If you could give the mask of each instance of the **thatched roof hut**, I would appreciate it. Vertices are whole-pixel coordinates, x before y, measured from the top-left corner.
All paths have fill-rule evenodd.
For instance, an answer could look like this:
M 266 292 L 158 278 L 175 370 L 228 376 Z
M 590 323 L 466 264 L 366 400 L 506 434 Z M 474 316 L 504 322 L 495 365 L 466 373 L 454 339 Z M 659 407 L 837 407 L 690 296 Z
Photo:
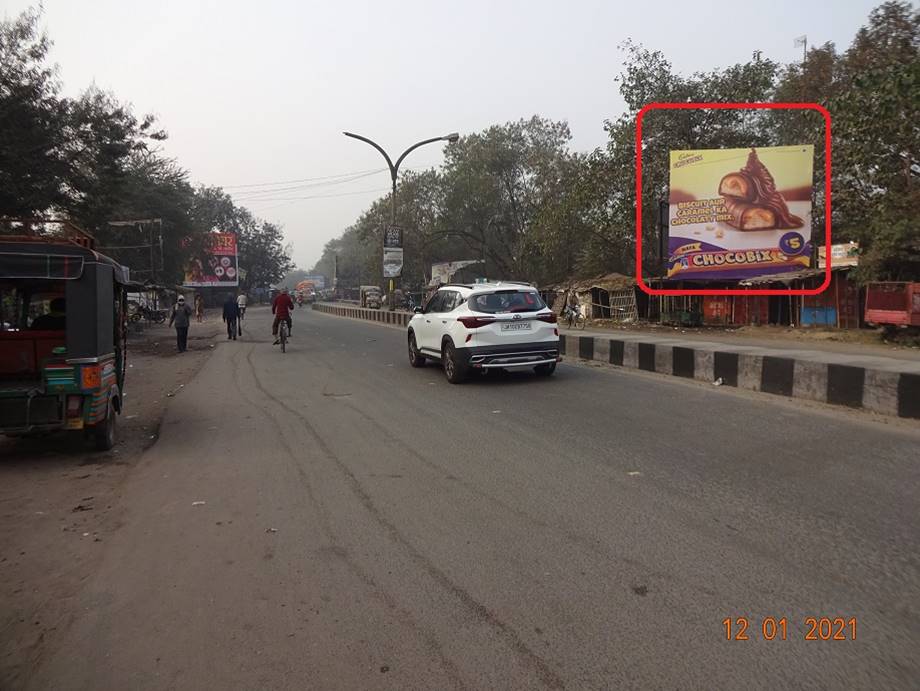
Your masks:
M 625 322 L 637 320 L 637 313 L 635 295 L 636 278 L 617 273 L 610 273 L 590 278 L 580 279 L 572 279 L 548 286 L 541 291 L 545 299 L 557 313 L 561 313 L 566 303 L 575 300 L 581 307 L 582 312 L 587 318 L 602 319 L 612 319 Z

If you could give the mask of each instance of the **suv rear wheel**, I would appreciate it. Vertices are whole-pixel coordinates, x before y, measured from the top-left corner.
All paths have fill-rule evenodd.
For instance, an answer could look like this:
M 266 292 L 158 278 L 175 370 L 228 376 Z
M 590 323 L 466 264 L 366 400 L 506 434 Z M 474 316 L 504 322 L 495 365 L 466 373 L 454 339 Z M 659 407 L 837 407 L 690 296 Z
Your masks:
M 539 365 L 534 368 L 537 374 L 543 376 L 551 376 L 554 372 L 556 368 L 556 363 L 555 362 L 551 363 L 546 363 Z
M 457 355 L 456 350 L 452 342 L 449 341 L 444 344 L 442 351 L 442 360 L 445 374 L 448 381 L 453 384 L 457 384 L 462 382 L 466 379 L 467 371 L 466 365 L 461 363 Z
M 425 366 L 426 362 L 426 357 L 419 352 L 414 333 L 409 334 L 408 342 L 409 362 L 412 367 L 420 368 Z

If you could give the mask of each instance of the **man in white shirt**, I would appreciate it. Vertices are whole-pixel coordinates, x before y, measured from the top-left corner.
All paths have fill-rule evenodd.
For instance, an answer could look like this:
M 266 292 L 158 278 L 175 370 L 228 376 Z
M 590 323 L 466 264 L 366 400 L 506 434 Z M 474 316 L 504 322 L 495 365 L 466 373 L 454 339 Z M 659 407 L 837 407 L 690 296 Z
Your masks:
M 239 308 L 239 317 L 241 321 L 243 319 L 246 308 L 247 302 L 247 298 L 245 293 L 240 293 L 237 299 L 237 304 Z

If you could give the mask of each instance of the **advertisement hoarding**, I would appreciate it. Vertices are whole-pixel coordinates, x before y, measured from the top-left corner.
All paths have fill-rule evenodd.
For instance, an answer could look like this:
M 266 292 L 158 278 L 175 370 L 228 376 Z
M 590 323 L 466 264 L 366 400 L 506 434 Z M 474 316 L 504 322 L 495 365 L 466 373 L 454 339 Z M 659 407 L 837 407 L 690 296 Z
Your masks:
M 395 225 L 388 225 L 384 231 L 384 248 L 401 248 L 403 240 L 402 228 Z
M 433 263 L 431 272 L 432 278 L 432 283 L 446 283 L 450 282 L 454 275 L 461 269 L 468 266 L 483 263 L 482 260 L 461 260 L 461 261 Z
M 383 259 L 383 274 L 385 278 L 395 278 L 401 275 L 403 263 L 403 248 L 388 248 L 384 248 Z
M 314 285 L 317 290 L 324 290 L 326 286 L 325 283 L 325 275 L 307 275 L 304 280 L 311 281 Z
M 859 243 L 853 242 L 837 244 L 831 245 L 831 263 L 833 267 L 842 266 L 858 266 L 859 256 Z M 826 246 L 818 246 L 818 268 L 825 268 L 826 264 Z
M 201 256 L 193 258 L 186 267 L 184 287 L 237 287 L 239 283 L 239 272 L 237 250 L 237 239 L 234 233 L 209 233 L 205 249 Z
M 811 145 L 736 149 L 679 150 L 670 152 L 668 277 L 695 280 L 737 280 L 774 273 L 780 273 L 809 267 L 811 252 L 812 176 L 814 152 Z

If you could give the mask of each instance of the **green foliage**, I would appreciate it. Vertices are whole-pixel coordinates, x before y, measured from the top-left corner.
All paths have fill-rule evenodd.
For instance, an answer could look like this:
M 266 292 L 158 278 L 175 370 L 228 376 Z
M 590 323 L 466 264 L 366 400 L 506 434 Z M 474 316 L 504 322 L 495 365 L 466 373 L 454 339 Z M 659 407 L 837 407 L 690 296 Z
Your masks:
M 920 39 L 920 13 L 904 2 L 886 2 L 871 13 L 868 25 L 859 31 L 850 49 L 840 59 L 841 83 L 831 103 L 835 131 L 834 221 L 840 237 L 860 241 L 863 251 L 859 273 L 866 279 L 917 280 L 920 276 L 920 227 L 916 224 L 920 207 Z
M 918 57 L 918 13 L 906 2 L 886 2 L 875 9 L 847 52 L 839 55 L 832 43 L 810 48 L 803 62 L 783 65 L 755 53 L 751 61 L 687 76 L 676 72 L 664 54 L 629 41 L 623 43 L 624 67 L 616 81 L 627 110 L 604 123 L 609 137 L 606 149 L 586 155 L 570 152 L 568 125 L 535 117 L 470 134 L 445 150 L 445 164 L 414 179 L 406 175 L 399 189 L 400 222 L 406 227 L 406 274 L 411 282 L 421 282 L 431 262 L 472 258 L 485 259 L 484 273 L 492 277 L 521 278 L 542 283 L 614 271 L 632 274 L 635 248 L 635 127 L 637 111 L 650 102 L 817 102 L 830 110 L 833 118 L 833 231 L 835 240 L 858 240 L 863 250 L 860 273 L 864 279 L 920 279 L 920 231 L 917 227 L 920 130 L 920 61 Z M 816 111 L 710 110 L 651 110 L 643 121 L 643 180 L 641 205 L 644 273 L 660 275 L 656 235 L 658 203 L 668 197 L 668 152 L 674 149 L 812 144 L 815 148 L 813 232 L 823 238 L 826 201 L 824 191 L 825 121 Z M 340 238 L 329 243 L 317 269 L 330 271 L 333 252 L 338 254 L 342 284 L 379 275 L 379 234 L 382 199 Z
M 129 106 L 93 86 L 76 99 L 62 98 L 55 68 L 47 65 L 50 40 L 38 30 L 40 11 L 30 10 L 0 25 L 0 216 L 66 215 L 94 234 L 105 251 L 130 267 L 136 278 L 179 283 L 189 257 L 203 249 L 208 231 L 221 230 L 237 232 L 241 266 L 247 273 L 242 287 L 269 285 L 281 278 L 291 265 L 280 226 L 253 217 L 246 209 L 235 206 L 230 197 L 218 188 L 192 188 L 187 171 L 155 149 L 155 143 L 167 138 L 151 115 L 138 119 Z M 110 221 L 161 219 L 161 223 L 136 226 L 112 226 Z
M 236 233 L 237 237 L 240 268 L 245 271 L 245 279 L 241 279 L 241 286 L 244 290 L 253 287 L 263 287 L 272 285 L 279 281 L 292 267 L 289 253 L 283 245 L 283 234 L 280 226 L 254 217 L 247 209 L 235 205 L 230 197 L 220 187 L 201 187 L 196 190 L 194 207 L 192 214 L 197 226 L 205 232 L 219 231 Z
M 68 116 L 68 103 L 59 97 L 60 86 L 55 69 L 45 63 L 50 44 L 49 38 L 38 30 L 39 12 L 30 10 L 13 19 L 0 22 L 0 213 L 13 216 L 28 216 L 64 200 L 64 183 L 69 169 L 64 154 Z
M 570 151 L 569 125 L 539 117 L 492 126 L 445 147 L 443 167 L 420 172 L 402 171 L 397 192 L 397 221 L 404 229 L 404 285 L 417 288 L 426 282 L 432 262 L 480 258 L 486 276 L 545 282 L 614 271 L 630 274 L 634 267 L 636 203 L 640 204 L 646 274 L 661 273 L 655 240 L 658 202 L 668 196 L 668 152 L 672 149 L 814 144 L 816 152 L 813 230 L 820 236 L 824 223 L 824 120 L 814 111 L 685 110 L 653 111 L 644 119 L 642 200 L 635 198 L 635 123 L 637 111 L 650 102 L 804 101 L 822 103 L 833 115 L 833 227 L 836 240 L 859 240 L 863 251 L 859 273 L 866 279 L 920 279 L 920 233 L 917 229 L 920 120 L 920 14 L 909 2 L 889 1 L 876 8 L 843 54 L 832 43 L 812 47 L 803 61 L 783 66 L 756 53 L 750 61 L 687 76 L 676 71 L 663 53 L 625 41 L 623 70 L 615 81 L 627 108 L 606 121 L 607 147 L 587 154 Z M 62 97 L 56 69 L 48 64 L 49 38 L 39 30 L 40 11 L 30 10 L 0 23 L 0 215 L 66 214 L 91 231 L 140 277 L 154 265 L 158 281 L 179 281 L 188 255 L 201 249 L 210 231 L 237 232 L 246 287 L 280 282 L 292 267 L 280 226 L 255 217 L 218 187 L 192 187 L 187 171 L 156 148 L 166 136 L 151 116 L 139 117 L 112 95 L 91 87 L 77 99 Z M 312 272 L 333 276 L 335 261 L 341 286 L 381 283 L 382 230 L 389 221 L 390 197 L 379 198 L 337 238 L 329 242 Z M 163 253 L 154 257 L 123 246 L 149 242 L 150 228 L 112 227 L 110 220 L 162 218 Z

